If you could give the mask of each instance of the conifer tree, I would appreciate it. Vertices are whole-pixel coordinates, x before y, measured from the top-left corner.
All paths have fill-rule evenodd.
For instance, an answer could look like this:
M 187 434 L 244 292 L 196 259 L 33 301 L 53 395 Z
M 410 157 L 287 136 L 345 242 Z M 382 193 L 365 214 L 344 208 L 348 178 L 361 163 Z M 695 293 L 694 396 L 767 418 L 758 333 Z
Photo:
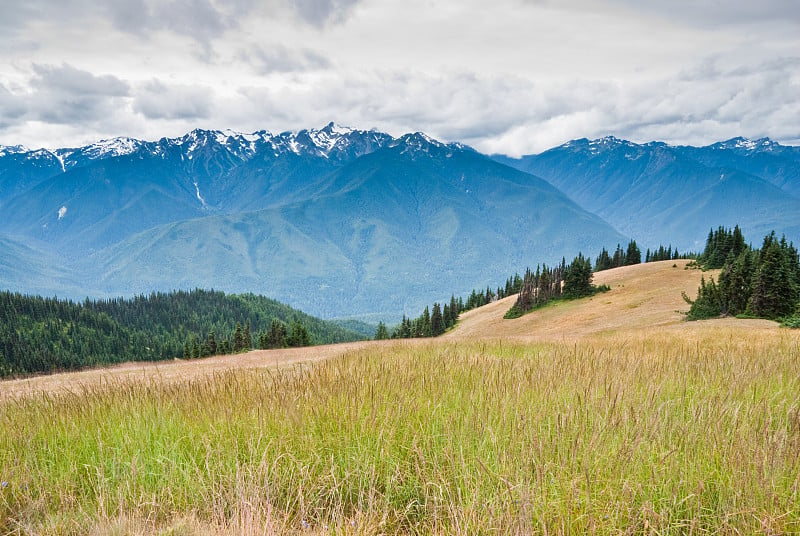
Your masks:
M 300 347 L 309 346 L 311 342 L 309 335 L 305 327 L 300 323 L 298 319 L 295 319 L 292 324 L 290 330 L 287 340 L 288 345 L 291 347 Z
M 794 278 L 794 270 L 790 263 L 789 247 L 775 240 L 774 230 L 765 240 L 760 253 L 760 260 L 753 284 L 752 294 L 750 302 L 751 309 L 754 314 L 766 318 L 780 318 L 792 314 L 797 304 L 798 283 Z
M 572 299 L 581 297 L 591 295 L 594 289 L 591 283 L 592 277 L 591 261 L 583 257 L 582 253 L 580 253 L 566 269 L 564 276 L 564 287 L 563 292 L 564 296 Z
M 207 336 L 206 345 L 211 356 L 217 354 L 217 347 L 216 338 L 214 330 L 210 330 Z
M 250 326 L 250 322 L 251 321 L 247 320 L 244 330 L 243 335 L 243 350 L 250 350 L 252 347 L 252 338 Z
M 612 261 L 606 248 L 603 248 L 601 252 L 598 256 L 595 263 L 595 272 L 610 269 L 612 266 Z
M 429 310 L 428 306 L 426 306 L 423 313 L 420 331 L 422 337 L 428 337 L 432 336 L 431 319 Z
M 287 328 L 285 323 L 277 319 L 273 319 L 271 322 L 267 337 L 267 343 L 269 348 L 280 348 L 286 345 Z
M 382 340 L 390 338 L 388 332 L 386 325 L 380 320 L 374 338 L 376 340 Z
M 443 320 L 441 309 L 438 302 L 433 304 L 433 311 L 431 315 L 431 335 L 435 337 L 442 334 L 445 330 L 445 326 Z
M 238 321 L 235 326 L 235 329 L 233 337 L 233 352 L 236 353 L 241 352 L 245 348 L 244 343 L 244 336 L 241 324 Z
M 626 265 L 633 265 L 641 263 L 641 253 L 635 241 L 636 240 L 631 240 L 628 245 L 624 263 Z

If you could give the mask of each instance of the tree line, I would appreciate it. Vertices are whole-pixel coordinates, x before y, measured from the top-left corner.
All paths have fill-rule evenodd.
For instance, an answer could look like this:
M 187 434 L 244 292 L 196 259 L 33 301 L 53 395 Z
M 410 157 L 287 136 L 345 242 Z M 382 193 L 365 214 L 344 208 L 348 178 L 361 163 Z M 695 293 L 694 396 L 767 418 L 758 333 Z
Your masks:
M 187 357 L 197 357 L 243 351 L 254 347 L 269 348 L 352 341 L 362 338 L 358 334 L 313 317 L 274 300 L 253 294 L 229 295 L 219 291 L 195 290 L 143 295 L 129 299 L 89 300 L 78 302 L 0 291 L 0 377 L 74 369 L 130 361 L 151 361 Z
M 591 284 L 593 274 L 591 260 L 579 253 L 568 266 L 563 258 L 560 265 L 551 268 L 546 265 L 537 266 L 535 272 L 528 268 L 522 281 L 522 286 L 515 303 L 503 317 L 507 319 L 515 318 L 557 299 L 576 299 L 592 295 L 599 291 L 609 290 L 607 286 L 597 287 Z
M 436 337 L 455 325 L 461 313 L 515 294 L 519 295 L 517 302 L 506 314 L 506 318 L 515 318 L 556 298 L 573 299 L 590 295 L 608 287 L 598 288 L 591 285 L 592 272 L 642 263 L 642 254 L 635 240 L 631 240 L 624 250 L 618 243 L 613 255 L 604 247 L 592 267 L 591 260 L 580 253 L 568 267 L 563 256 L 561 265 L 551 268 L 545 265 L 537 265 L 536 272 L 527 269 L 523 277 L 517 273 L 507 278 L 505 283 L 494 290 L 490 287 L 479 290 L 473 289 L 467 299 L 451 297 L 449 304 L 426 306 L 422 314 L 412 319 L 403 315 L 400 324 L 390 331 L 384 322 L 379 322 L 375 336 L 376 340 L 394 338 Z M 679 253 L 679 249 L 661 245 L 652 251 L 647 249 L 644 262 L 653 262 L 665 260 L 695 258 L 693 253 Z
M 697 259 L 697 265 L 704 269 L 722 269 L 716 282 L 712 276 L 708 282 L 702 277 L 696 300 L 691 300 L 684 292 L 683 297 L 691 306 L 687 316 L 689 320 L 742 315 L 783 321 L 790 325 L 796 325 L 800 319 L 800 258 L 797 250 L 791 242 L 787 243 L 785 236 L 778 240 L 774 231 L 765 236 L 759 249 L 755 249 L 746 243 L 738 225 L 732 230 L 721 227 L 710 231 L 704 251 Z

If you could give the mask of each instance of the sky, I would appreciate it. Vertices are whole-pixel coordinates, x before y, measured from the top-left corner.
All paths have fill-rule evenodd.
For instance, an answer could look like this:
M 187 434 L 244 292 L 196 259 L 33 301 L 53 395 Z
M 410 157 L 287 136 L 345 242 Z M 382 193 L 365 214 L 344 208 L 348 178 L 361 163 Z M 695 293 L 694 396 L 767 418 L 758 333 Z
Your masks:
M 330 121 L 356 128 L 381 130 L 396 136 L 420 130 L 438 139 L 464 142 L 483 152 L 517 155 L 536 153 L 575 138 L 613 135 L 640 143 L 655 140 L 678 144 L 707 144 L 737 136 L 770 138 L 788 144 L 800 144 L 800 3 L 795 0 L 676 0 L 653 2 L 634 0 L 116 0 L 0 0 L 0 146 L 21 144 L 31 148 L 73 147 L 120 135 L 149 140 L 179 136 L 195 128 L 277 132 L 322 127 Z

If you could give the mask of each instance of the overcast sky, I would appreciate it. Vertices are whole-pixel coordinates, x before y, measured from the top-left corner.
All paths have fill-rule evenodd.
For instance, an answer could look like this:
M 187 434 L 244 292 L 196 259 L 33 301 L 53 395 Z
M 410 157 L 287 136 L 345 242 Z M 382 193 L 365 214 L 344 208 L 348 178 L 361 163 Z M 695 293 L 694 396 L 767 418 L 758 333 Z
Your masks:
M 793 0 L 675 0 L 651 2 L 636 0 L 175 0 L 24 0 L 0 0 L 0 145 L 24 144 L 32 148 L 75 146 L 114 136 L 131 136 L 150 140 L 181 135 L 194 128 L 279 131 L 323 126 L 330 121 L 363 129 L 376 128 L 396 135 L 419 130 L 446 141 L 463 141 L 483 151 L 516 155 L 541 151 L 574 138 L 613 135 L 639 142 L 658 140 L 674 143 L 704 144 L 737 136 L 769 137 L 785 143 L 800 144 L 800 2 Z

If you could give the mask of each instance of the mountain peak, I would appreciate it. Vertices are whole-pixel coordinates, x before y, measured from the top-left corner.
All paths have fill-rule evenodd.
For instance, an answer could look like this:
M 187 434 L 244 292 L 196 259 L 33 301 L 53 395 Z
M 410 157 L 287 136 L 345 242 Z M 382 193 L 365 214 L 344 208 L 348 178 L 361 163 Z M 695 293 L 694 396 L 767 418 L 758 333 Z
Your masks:
M 430 147 L 444 147 L 444 144 L 422 132 L 415 132 L 406 134 L 397 139 L 393 146 L 398 146 L 402 145 L 407 147 L 409 149 L 422 150 L 426 150 Z
M 55 152 L 60 156 L 64 157 L 79 153 L 88 158 L 93 159 L 99 159 L 123 156 L 135 152 L 145 144 L 142 141 L 137 139 L 126 137 L 114 137 L 116 138 L 104 139 L 99 141 L 82 147 L 74 148 L 59 149 Z
M 611 135 L 600 138 L 590 141 L 588 145 L 594 147 L 599 146 L 605 148 L 623 146 L 630 146 L 637 145 L 629 141 L 618 138 L 612 135 Z
M 728 140 L 711 145 L 711 148 L 727 150 L 736 150 L 748 152 L 765 151 L 769 151 L 781 145 L 767 137 L 765 137 L 754 140 L 739 136 L 741 137 L 735 137 Z
M 17 154 L 28 153 L 32 151 L 26 147 L 22 145 L 4 146 L 0 144 L 0 156 L 3 156 L 11 154 Z

